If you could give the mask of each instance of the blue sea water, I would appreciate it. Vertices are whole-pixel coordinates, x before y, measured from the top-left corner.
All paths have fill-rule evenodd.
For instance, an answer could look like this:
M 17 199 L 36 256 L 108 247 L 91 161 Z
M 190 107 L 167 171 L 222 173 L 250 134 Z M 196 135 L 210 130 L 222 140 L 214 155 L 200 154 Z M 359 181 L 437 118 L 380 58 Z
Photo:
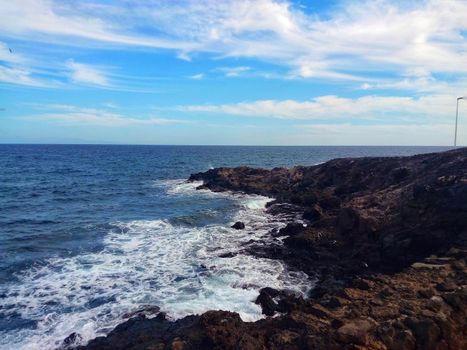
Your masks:
M 264 212 L 264 205 L 270 199 L 258 196 L 219 194 L 195 190 L 195 185 L 184 181 L 190 174 L 215 167 L 244 165 L 268 168 L 280 166 L 312 165 L 337 157 L 386 156 L 408 155 L 446 150 L 442 147 L 277 147 L 210 146 L 124 146 L 102 145 L 0 145 L 0 349 L 55 349 L 71 332 L 78 332 L 85 341 L 108 332 L 132 312 L 148 305 L 157 305 L 174 318 L 213 309 L 237 311 L 245 321 L 261 318 L 261 310 L 253 302 L 260 288 L 267 286 L 289 289 L 304 294 L 313 284 L 305 274 L 289 270 L 279 261 L 255 258 L 242 253 L 243 245 L 252 240 L 269 240 L 267 232 L 285 224 Z M 238 220 L 246 222 L 246 230 L 232 230 L 229 225 Z M 238 254 L 224 259 L 218 256 L 231 251 Z

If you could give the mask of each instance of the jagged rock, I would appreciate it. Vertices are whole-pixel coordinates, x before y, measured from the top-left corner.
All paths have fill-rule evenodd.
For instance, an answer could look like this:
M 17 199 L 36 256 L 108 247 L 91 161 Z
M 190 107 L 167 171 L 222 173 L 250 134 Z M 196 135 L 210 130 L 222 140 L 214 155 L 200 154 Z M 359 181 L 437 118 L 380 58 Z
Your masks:
M 137 316 L 142 316 L 142 315 L 146 316 L 155 315 L 159 313 L 161 309 L 157 306 L 153 305 L 143 305 L 143 306 L 136 310 L 131 312 L 126 313 L 122 315 L 122 318 L 131 318 Z
M 238 254 L 234 252 L 228 252 L 226 253 L 220 254 L 219 257 L 223 258 L 227 258 L 234 257 Z
M 280 292 L 272 288 L 264 288 L 260 290 L 260 293 L 255 302 L 257 304 L 261 306 L 263 314 L 267 315 L 268 316 L 273 316 L 277 310 L 278 306 L 278 303 L 273 299 L 277 297 L 278 297 L 279 293 Z
M 82 341 L 83 339 L 81 335 L 78 333 L 74 332 L 64 339 L 62 345 L 62 349 L 73 349 L 77 347 Z

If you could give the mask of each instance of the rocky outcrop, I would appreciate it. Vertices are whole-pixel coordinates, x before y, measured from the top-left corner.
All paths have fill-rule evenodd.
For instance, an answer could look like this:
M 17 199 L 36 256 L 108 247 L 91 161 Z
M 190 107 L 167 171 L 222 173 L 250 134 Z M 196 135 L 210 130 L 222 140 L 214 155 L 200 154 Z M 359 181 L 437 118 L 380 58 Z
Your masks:
M 303 217 L 309 225 L 296 230 L 284 243 L 295 252 L 302 247 L 306 252 L 296 263 L 304 270 L 309 263 L 301 258 L 311 257 L 313 261 L 337 258 L 336 263 L 345 269 L 358 270 L 397 270 L 434 252 L 446 251 L 454 244 L 465 238 L 467 207 L 467 149 L 460 149 L 442 153 L 428 154 L 407 157 L 336 159 L 320 165 L 308 167 L 298 166 L 290 169 L 280 168 L 270 170 L 246 168 L 220 168 L 193 175 L 189 179 L 203 181 L 202 188 L 218 191 L 238 191 L 276 197 L 275 204 L 285 202 L 301 206 L 304 210 Z
M 256 301 L 268 317 L 253 323 L 243 322 L 235 312 L 211 311 L 199 316 L 191 316 L 175 321 L 166 320 L 163 313 L 152 319 L 140 315 L 119 326 L 106 337 L 97 338 L 89 343 L 85 349 L 406 349 L 467 349 L 466 324 L 467 296 L 467 148 L 447 152 L 409 157 L 338 159 L 316 166 L 285 169 L 220 168 L 191 176 L 190 180 L 203 180 L 202 187 L 216 191 L 238 191 L 270 196 L 277 199 L 267 207 L 271 213 L 292 213 L 294 218 L 299 207 L 305 224 L 292 222 L 274 235 L 286 237 L 282 246 L 257 245 L 249 248 L 250 253 L 283 260 L 292 266 L 318 278 L 318 283 L 306 299 L 269 288 L 262 289 Z

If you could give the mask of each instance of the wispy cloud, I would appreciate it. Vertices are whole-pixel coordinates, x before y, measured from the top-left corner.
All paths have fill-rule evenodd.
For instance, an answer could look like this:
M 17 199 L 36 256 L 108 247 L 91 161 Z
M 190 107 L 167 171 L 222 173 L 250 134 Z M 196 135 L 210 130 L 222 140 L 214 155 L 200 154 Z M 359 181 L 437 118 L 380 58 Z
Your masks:
M 105 87 L 109 87 L 109 82 L 107 78 L 104 73 L 100 70 L 90 65 L 75 62 L 72 60 L 68 60 L 66 63 L 67 68 L 70 70 L 70 76 L 71 80 L 78 83 L 82 83 L 95 85 Z
M 451 116 L 454 105 L 452 95 L 431 95 L 417 98 L 411 97 L 385 96 L 376 96 L 370 95 L 357 98 L 344 98 L 331 95 L 317 97 L 307 101 L 289 100 L 262 100 L 230 104 L 212 105 L 197 105 L 179 106 L 175 109 L 182 112 L 189 112 L 222 114 L 247 117 L 256 117 L 286 119 L 343 119 L 347 118 L 362 119 L 389 119 L 394 116 L 405 117 L 409 120 L 415 118 L 434 118 Z
M 16 64 L 20 63 L 24 63 L 26 60 L 22 55 L 18 53 L 13 51 L 6 43 L 0 42 L 0 62 L 8 63 L 12 63 Z
M 26 68 L 0 66 L 0 82 L 10 84 L 34 87 L 49 88 L 57 85 L 49 81 L 45 81 L 34 77 L 31 71 Z
M 205 75 L 202 73 L 197 73 L 199 74 L 195 74 L 188 77 L 191 79 L 196 80 L 200 80 L 204 79 Z
M 53 82 L 48 82 L 36 76 L 29 65 L 29 60 L 19 53 L 14 51 L 4 42 L 0 42 L 0 82 L 10 84 L 34 87 L 50 87 L 53 85 L 57 85 Z
M 20 0 L 2 3 L 0 9 L 2 16 L 0 27 L 4 34 L 16 38 L 28 38 L 34 40 L 59 42 L 70 44 L 67 38 L 72 37 L 83 40 L 74 44 L 87 45 L 85 40 L 91 40 L 97 42 L 119 45 L 145 46 L 159 48 L 177 49 L 184 47 L 191 49 L 196 47 L 190 44 L 141 35 L 124 31 L 125 26 L 119 26 L 114 20 L 120 17 L 128 25 L 128 18 L 123 17 L 133 13 L 123 6 L 103 5 L 96 3 L 67 3 L 49 0 Z
M 49 110 L 49 112 L 32 115 L 24 117 L 22 118 L 32 121 L 48 121 L 62 124 L 79 125 L 92 125 L 110 127 L 118 127 L 136 125 L 163 125 L 184 123 L 187 121 L 162 118 L 157 117 L 137 118 L 120 114 L 103 109 L 88 108 L 84 108 L 71 105 L 40 105 L 36 108 Z
M 428 0 L 412 3 L 383 1 L 343 2 L 324 18 L 304 12 L 302 8 L 285 1 L 261 0 L 201 1 L 189 0 L 181 2 L 154 1 L 148 2 L 134 2 L 131 7 L 115 4 L 68 2 L 61 2 L 49 0 L 19 0 L 0 3 L 1 20 L 0 29 L 4 35 L 22 39 L 68 43 L 71 36 L 78 45 L 94 46 L 98 43 L 130 48 L 134 46 L 174 50 L 176 57 L 190 61 L 194 53 L 200 52 L 212 54 L 215 58 L 230 57 L 254 58 L 288 67 L 290 71 L 289 77 L 356 80 L 362 80 L 365 72 L 370 71 L 375 75 L 391 72 L 398 74 L 421 68 L 430 73 L 456 73 L 467 74 L 467 39 L 465 35 L 467 28 L 467 2 L 459 1 Z M 144 26 L 148 31 L 139 31 Z
M 217 69 L 219 71 L 224 73 L 226 77 L 237 77 L 239 76 L 243 73 L 247 72 L 251 70 L 251 67 L 245 66 L 239 66 L 237 67 L 221 67 Z

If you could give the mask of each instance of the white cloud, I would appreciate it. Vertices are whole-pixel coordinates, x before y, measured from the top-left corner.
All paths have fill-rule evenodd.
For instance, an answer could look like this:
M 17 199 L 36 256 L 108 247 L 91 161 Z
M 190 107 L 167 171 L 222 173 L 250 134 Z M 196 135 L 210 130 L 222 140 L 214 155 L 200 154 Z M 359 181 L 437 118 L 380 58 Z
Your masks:
M 35 121 L 39 120 L 44 121 L 54 122 L 62 124 L 79 125 L 93 125 L 111 127 L 116 127 L 136 125 L 164 125 L 178 123 L 183 123 L 184 121 L 154 117 L 144 118 L 137 118 L 131 117 L 101 109 L 87 108 L 83 108 L 71 105 L 47 105 L 43 106 L 36 106 L 40 109 L 44 109 L 51 110 L 51 112 L 37 114 L 26 117 L 23 117 L 31 121 Z
M 92 4 L 69 3 L 49 0 L 18 0 L 14 1 L 2 2 L 0 9 L 2 16 L 0 27 L 4 35 L 8 35 L 13 37 L 37 39 L 41 41 L 54 41 L 62 39 L 62 43 L 71 43 L 65 38 L 72 37 L 111 44 L 130 45 L 175 49 L 183 47 L 194 48 L 193 45 L 140 35 L 124 33 L 124 27 L 120 26 L 115 19 L 125 13 L 132 13 L 125 7 L 117 7 Z M 128 23 L 128 18 L 122 17 L 122 23 Z M 84 40 L 77 44 L 87 45 Z
M 51 87 L 56 84 L 52 82 L 47 82 L 36 77 L 33 70 L 28 65 L 28 60 L 21 54 L 11 49 L 6 43 L 0 42 L 0 82 L 11 84 L 35 87 Z
M 228 77 L 237 77 L 241 75 L 243 73 L 247 72 L 251 70 L 251 67 L 245 66 L 240 66 L 236 67 L 221 67 L 216 70 L 223 72 L 224 72 L 225 76 Z
M 385 118 L 389 119 L 397 117 L 402 118 L 428 118 L 451 117 L 455 106 L 455 99 L 450 95 L 431 95 L 418 98 L 390 96 L 365 96 L 353 99 L 329 95 L 317 97 L 309 101 L 286 100 L 260 100 L 256 101 L 217 105 L 197 105 L 179 106 L 175 109 L 183 112 L 214 113 L 250 117 L 260 117 L 284 119 L 342 119 L 346 118 L 369 119 Z
M 32 72 L 25 68 L 12 67 L 0 66 L 0 82 L 11 84 L 27 86 L 34 87 L 52 87 L 53 85 L 49 82 L 45 82 L 32 76 Z
M 200 74 L 195 74 L 188 77 L 191 79 L 196 80 L 200 80 L 204 79 L 205 75 L 202 73 L 198 73 Z
M 12 63 L 16 64 L 25 62 L 26 60 L 22 55 L 14 51 L 6 44 L 2 42 L 0 42 L 0 62 L 11 63 Z
M 325 18 L 303 12 L 302 8 L 285 1 L 259 0 L 201 1 L 189 0 L 182 2 L 153 1 L 149 2 L 134 1 L 131 7 L 117 4 L 110 5 L 46 0 L 17 0 L 0 3 L 1 22 L 0 29 L 4 35 L 17 38 L 68 43 L 69 36 L 80 45 L 94 45 L 98 43 L 130 47 L 139 46 L 174 50 L 179 58 L 191 61 L 193 53 L 200 52 L 212 53 L 216 57 L 239 57 L 254 58 L 289 67 L 291 77 L 360 80 L 363 72 L 371 72 L 375 75 L 391 72 L 414 78 L 420 78 L 420 71 L 427 76 L 432 73 L 456 73 L 467 74 L 467 39 L 465 33 L 467 29 L 467 1 L 427 0 L 413 3 L 382 1 L 344 2 Z M 141 26 L 154 30 L 152 35 L 139 32 Z
M 71 79 L 75 82 L 80 83 L 90 84 L 105 87 L 109 86 L 108 80 L 103 72 L 92 66 L 80 63 L 75 62 L 72 60 L 68 60 L 66 65 L 70 70 L 71 75 Z

